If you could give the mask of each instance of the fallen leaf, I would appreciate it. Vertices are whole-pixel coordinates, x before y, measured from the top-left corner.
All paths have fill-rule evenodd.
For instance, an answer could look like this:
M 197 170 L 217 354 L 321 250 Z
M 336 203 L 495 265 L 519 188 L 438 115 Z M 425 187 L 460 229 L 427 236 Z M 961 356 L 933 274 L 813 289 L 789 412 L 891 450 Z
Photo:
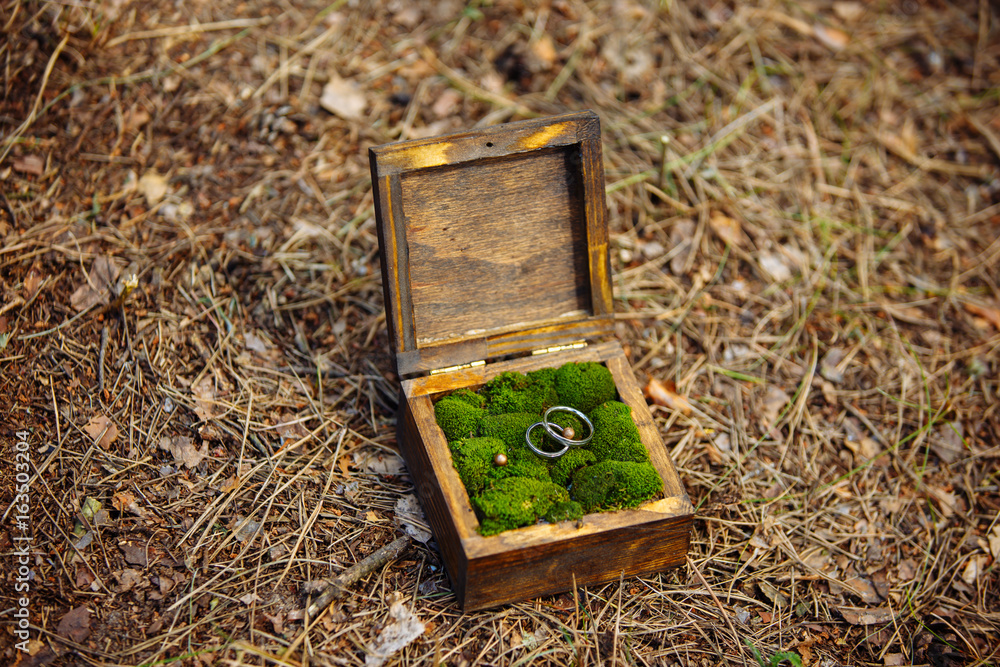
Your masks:
M 43 280 L 40 272 L 37 268 L 32 268 L 24 279 L 23 286 L 25 294 L 25 298 L 29 300 L 34 297 L 43 282 Z
M 964 582 L 970 586 L 974 586 L 979 577 L 983 572 L 989 557 L 983 554 L 980 554 L 969 559 L 969 560 L 961 575 Z
M 119 492 L 114 494 L 112 500 L 112 504 L 114 508 L 120 511 L 123 511 L 136 503 L 136 499 L 134 495 L 128 492 Z
M 998 525 L 993 528 L 992 532 L 988 536 L 989 550 L 995 560 L 1000 560 L 1000 525 Z
M 985 319 L 991 323 L 996 329 L 1000 330 L 1000 309 L 986 304 L 979 304 L 966 301 L 962 304 L 968 312 L 978 317 Z
M 119 274 L 119 268 L 111 259 L 105 256 L 101 256 L 94 261 L 86 281 L 75 290 L 70 299 L 71 305 L 78 311 L 84 311 L 98 304 L 106 305 L 110 303 L 111 289 Z
M 738 221 L 719 212 L 712 212 L 709 222 L 709 226 L 724 243 L 737 247 L 742 247 L 744 243 L 741 226 Z
M 217 396 L 213 379 L 209 374 L 205 374 L 196 384 L 191 387 L 192 392 L 195 397 L 195 412 L 200 421 L 207 421 L 216 417 L 214 406 Z
M 766 581 L 758 581 L 758 587 L 761 591 L 776 607 L 780 609 L 788 605 L 788 598 L 775 587 Z
M 82 643 L 90 634 L 90 611 L 88 607 L 81 605 L 71 610 L 64 615 L 57 626 L 57 634 L 78 643 Z
M 146 545 L 142 544 L 127 543 L 120 543 L 119 547 L 123 554 L 126 562 L 143 567 L 148 566 L 148 559 Z
M 928 439 L 930 448 L 944 463 L 950 464 L 965 455 L 965 449 L 963 435 L 963 427 L 961 422 L 946 422 L 933 431 Z
M 844 358 L 845 354 L 843 350 L 839 348 L 831 348 L 824 356 L 820 364 L 820 372 L 823 377 L 831 382 L 838 383 L 842 382 L 844 378 L 843 372 L 838 369 L 838 366 Z
M 833 3 L 833 11 L 839 18 L 845 21 L 852 22 L 861 18 L 865 11 L 865 7 L 863 3 L 854 1 L 841 1 Z
M 893 614 L 890 608 L 883 607 L 868 609 L 864 608 L 842 607 L 834 607 L 848 623 L 854 625 L 871 625 L 887 623 L 893 621 Z
M 763 400 L 763 415 L 765 425 L 770 428 L 776 423 L 779 415 L 790 399 L 788 394 L 776 386 L 772 386 L 768 388 Z
M 445 89 L 432 106 L 432 110 L 438 118 L 444 118 L 455 114 L 457 109 L 464 96 L 458 91 L 452 88 Z
M 246 542 L 256 536 L 262 527 L 260 523 L 252 519 L 237 516 L 235 522 L 235 530 L 234 534 L 237 539 L 242 542 Z
M 396 475 L 401 474 L 404 470 L 403 460 L 398 456 L 388 453 L 367 450 L 353 454 L 353 459 L 355 466 L 369 472 L 384 475 Z
M 842 30 L 820 24 L 815 24 L 813 28 L 813 32 L 818 41 L 834 51 L 839 51 L 846 47 L 850 42 L 850 38 L 848 34 Z
M 887 653 L 883 658 L 885 667 L 897 667 L 906 664 L 904 655 L 900 653 Z
M 263 601 L 256 593 L 250 592 L 237 599 L 247 606 L 251 606 L 252 602 Z
M 140 571 L 131 568 L 127 568 L 114 575 L 120 584 L 116 589 L 116 593 L 123 593 L 128 591 L 144 580 Z
M 847 577 L 843 582 L 844 585 L 855 592 L 866 604 L 874 605 L 880 603 L 882 599 L 872 582 L 866 577 L 861 576 L 856 573 L 851 572 L 851 576 Z
M 208 443 L 204 441 L 200 450 L 196 448 L 192 439 L 185 436 L 176 436 L 172 437 L 162 436 L 159 442 L 159 447 L 173 454 L 175 462 L 182 463 L 189 469 L 194 468 L 199 465 L 208 454 Z
M 21 156 L 14 159 L 12 163 L 14 170 L 25 173 L 37 176 L 41 176 L 44 172 L 44 160 L 39 156 L 32 154 Z
M 376 645 L 367 652 L 365 663 L 367 667 L 380 667 L 397 653 L 425 632 L 425 626 L 403 603 L 397 595 L 390 605 L 389 617 L 393 620 L 386 624 L 379 635 Z
M 783 282 L 790 279 L 794 275 L 782 256 L 776 253 L 768 252 L 762 252 L 757 255 L 758 264 L 771 279 L 776 282 Z
M 98 414 L 93 417 L 83 428 L 99 447 L 105 450 L 117 439 L 119 432 L 117 426 L 106 416 L 102 414 Z
M 364 93 L 355 82 L 341 79 L 335 73 L 324 87 L 320 100 L 320 105 L 329 112 L 348 120 L 361 120 L 363 113 L 367 106 L 367 101 Z
M 139 193 L 143 195 L 149 206 L 154 206 L 158 203 L 166 196 L 168 189 L 168 182 L 166 177 L 151 169 L 142 175 L 137 184 L 137 189 Z
M 672 383 L 664 383 L 651 377 L 644 390 L 644 393 L 648 399 L 652 400 L 655 404 L 660 405 L 672 410 L 678 411 L 685 415 L 690 415 L 692 411 L 692 407 L 685 397 L 676 393 L 672 387 Z
M 252 333 L 246 333 L 244 337 L 245 345 L 248 350 L 261 353 L 266 353 L 270 347 L 268 343 L 263 339 Z
M 531 48 L 533 55 L 549 69 L 553 66 L 557 58 L 557 53 L 551 36 L 543 32 L 539 39 L 535 41 Z
M 912 581 L 916 575 L 917 571 L 917 566 L 915 560 L 908 558 L 899 562 L 897 572 L 899 579 L 904 582 Z
M 432 536 L 428 529 L 425 516 L 415 495 L 409 494 L 404 494 L 397 501 L 395 506 L 396 520 L 411 537 L 425 544 L 430 540 Z

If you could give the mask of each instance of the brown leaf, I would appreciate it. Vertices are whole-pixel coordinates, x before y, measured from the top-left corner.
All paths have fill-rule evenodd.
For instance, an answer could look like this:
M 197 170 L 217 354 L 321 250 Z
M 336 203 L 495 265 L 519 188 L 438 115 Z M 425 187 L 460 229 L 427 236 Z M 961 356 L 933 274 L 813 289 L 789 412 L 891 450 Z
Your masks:
M 136 503 L 136 499 L 134 495 L 128 492 L 119 492 L 113 495 L 112 503 L 113 507 L 119 511 L 123 511 Z
M 41 176 L 44 172 L 44 160 L 39 156 L 32 154 L 15 158 L 12 163 L 13 168 L 17 171 L 37 176 Z
M 358 85 L 352 81 L 344 80 L 333 74 L 328 83 L 324 86 L 320 100 L 320 105 L 329 112 L 348 120 L 361 120 L 368 103 L 364 93 Z
M 850 43 L 850 38 L 848 34 L 842 30 L 820 24 L 815 24 L 813 30 L 813 32 L 818 41 L 833 50 L 838 51 L 846 47 Z
M 23 287 L 25 292 L 24 297 L 28 300 L 34 297 L 38 290 L 42 286 L 43 280 L 40 271 L 36 268 L 32 268 L 24 279 Z
M 98 414 L 93 417 L 83 428 L 99 447 L 105 450 L 117 439 L 119 432 L 117 426 L 106 416 L 102 414 Z
M 991 323 L 996 329 L 1000 330 L 1000 309 L 986 304 L 979 304 L 965 301 L 963 305 L 966 310 L 973 315 L 985 319 Z
M 655 404 L 660 405 L 672 410 L 678 411 L 685 415 L 690 415 L 692 411 L 692 407 L 685 397 L 676 393 L 673 387 L 673 383 L 664 383 L 654 378 L 650 378 L 644 390 L 644 393 L 648 399 L 653 401 Z
M 145 567 L 148 565 L 148 559 L 146 546 L 142 544 L 122 543 L 119 547 L 128 563 Z
M 737 247 L 741 247 L 745 244 L 740 223 L 736 220 L 727 216 L 720 212 L 713 212 L 708 223 L 711 228 L 720 239 L 727 244 Z
M 963 435 L 963 427 L 961 422 L 946 422 L 932 432 L 928 440 L 930 448 L 944 463 L 950 464 L 965 455 L 965 449 Z
M 78 311 L 84 311 L 98 304 L 106 305 L 110 302 L 111 290 L 119 274 L 119 268 L 111 259 L 105 256 L 100 256 L 94 262 L 86 281 L 79 286 L 71 296 L 71 306 Z
M 846 621 L 853 625 L 871 625 L 887 623 L 893 621 L 893 614 L 890 608 L 884 607 L 870 609 L 864 608 L 840 607 L 835 609 L 840 612 Z
M 90 634 L 90 611 L 88 607 L 82 605 L 73 609 L 63 616 L 58 625 L 56 630 L 57 634 L 78 643 L 82 643 Z
M 182 463 L 189 469 L 194 468 L 208 455 L 208 443 L 204 442 L 200 450 L 196 448 L 192 439 L 185 436 L 177 436 L 171 437 L 163 436 L 159 442 L 159 447 L 173 454 L 175 462 Z
M 168 191 L 168 179 L 153 169 L 144 173 L 137 183 L 137 188 L 140 194 L 144 196 L 149 206 L 153 206 L 160 202 L 166 195 Z
M 865 7 L 863 3 L 855 1 L 846 0 L 833 3 L 833 12 L 842 20 L 850 22 L 856 21 L 862 17 L 865 11 Z
M 776 386 L 770 386 L 767 391 L 764 398 L 763 410 L 764 424 L 768 427 L 773 426 L 777 420 L 779 415 L 782 411 L 790 399 L 788 394 Z
M 206 374 L 196 384 L 191 387 L 193 393 L 196 398 L 195 405 L 195 412 L 199 419 L 203 421 L 209 420 L 215 417 L 214 404 L 217 397 L 213 380 L 211 376 Z

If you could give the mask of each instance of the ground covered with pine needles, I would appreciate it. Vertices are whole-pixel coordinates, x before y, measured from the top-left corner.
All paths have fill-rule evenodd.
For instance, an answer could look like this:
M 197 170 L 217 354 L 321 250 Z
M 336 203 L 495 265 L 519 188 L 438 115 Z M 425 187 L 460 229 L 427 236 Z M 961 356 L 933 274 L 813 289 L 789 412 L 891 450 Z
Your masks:
M 0 57 L 0 428 L 3 500 L 0 662 L 23 665 L 625 664 L 630 665 L 996 665 L 1000 643 L 1000 6 L 988 0 L 733 2 L 598 0 L 447 2 L 2 2 Z M 351 593 L 311 616 L 306 608 L 325 583 L 423 522 L 393 434 L 398 386 L 386 336 L 367 148 L 384 143 L 587 108 L 602 121 L 618 332 L 697 512 L 688 562 L 670 571 L 470 614 L 460 613 L 433 541 L 421 541 L 352 585 Z M 15 449 L 22 430 L 30 443 L 30 646 L 19 652 L 11 620 L 18 599 Z

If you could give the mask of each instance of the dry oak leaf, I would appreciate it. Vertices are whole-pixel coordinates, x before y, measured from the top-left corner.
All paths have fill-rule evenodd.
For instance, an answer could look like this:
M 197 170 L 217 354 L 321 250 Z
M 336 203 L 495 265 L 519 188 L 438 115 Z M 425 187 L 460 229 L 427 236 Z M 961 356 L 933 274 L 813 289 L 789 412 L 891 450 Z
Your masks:
M 85 282 L 76 289 L 70 298 L 72 307 L 78 311 L 84 311 L 98 304 L 107 305 L 110 301 L 110 292 L 119 274 L 119 268 L 111 259 L 102 255 L 95 260 Z
M 645 396 L 656 404 L 666 407 L 669 409 L 681 412 L 685 416 L 690 415 L 692 411 L 692 407 L 687 398 L 677 393 L 672 382 L 664 383 L 654 378 L 650 378 L 644 390 Z
M 78 643 L 82 643 L 90 634 L 90 611 L 88 607 L 81 605 L 71 610 L 61 618 L 56 630 L 57 634 Z
M 183 463 L 188 469 L 195 468 L 208 454 L 208 443 L 204 441 L 201 449 L 196 448 L 192 439 L 185 436 L 177 436 L 171 437 L 163 436 L 159 442 L 159 447 L 173 454 L 176 462 Z
M 93 417 L 83 428 L 99 447 L 105 450 L 117 439 L 119 432 L 117 426 L 106 416 L 102 414 L 98 414 Z

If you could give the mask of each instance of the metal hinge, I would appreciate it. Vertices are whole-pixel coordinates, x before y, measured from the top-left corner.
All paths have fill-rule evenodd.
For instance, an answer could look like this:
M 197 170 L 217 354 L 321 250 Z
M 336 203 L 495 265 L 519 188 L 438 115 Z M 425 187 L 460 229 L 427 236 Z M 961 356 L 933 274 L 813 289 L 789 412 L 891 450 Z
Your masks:
M 485 365 L 485 360 L 474 361 L 474 362 L 437 369 L 433 369 L 430 371 L 430 375 L 434 375 L 456 371 Z
M 584 348 L 588 344 L 584 341 L 578 341 L 572 343 L 556 346 L 546 348 L 532 351 L 532 355 L 535 356 L 564 350 Z

